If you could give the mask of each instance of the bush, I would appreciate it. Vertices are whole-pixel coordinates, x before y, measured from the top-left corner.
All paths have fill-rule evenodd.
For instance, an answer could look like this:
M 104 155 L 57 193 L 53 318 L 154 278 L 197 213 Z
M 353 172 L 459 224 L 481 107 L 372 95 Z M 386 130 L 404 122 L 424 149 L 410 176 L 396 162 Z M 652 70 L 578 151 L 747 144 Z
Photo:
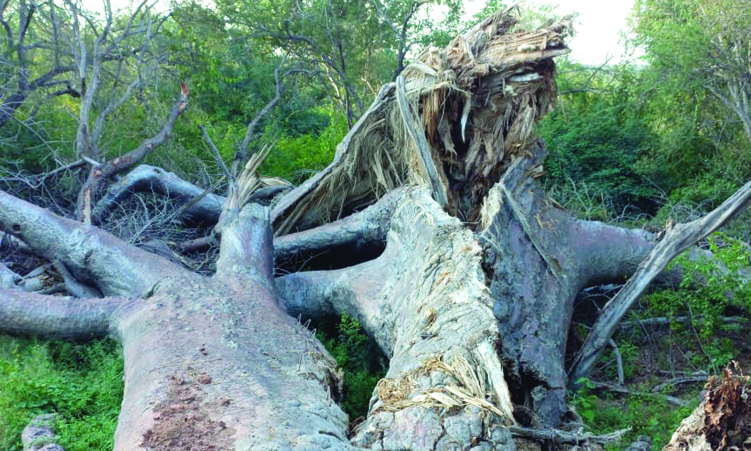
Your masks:
M 333 327 L 324 323 L 319 326 L 317 337 L 335 359 L 338 366 L 344 370 L 344 409 L 353 421 L 359 418 L 363 418 L 367 415 L 370 399 L 375 386 L 380 379 L 385 376 L 384 359 L 375 342 L 365 334 L 360 323 L 356 319 L 348 317 L 346 313 L 341 317 L 340 322 Z
M 23 339 L 0 336 L 0 449 L 11 451 L 21 450 L 21 431 L 37 414 L 54 412 L 58 414 L 57 431 L 59 442 L 67 451 L 99 450 L 106 451 L 113 449 L 113 438 L 123 394 L 123 362 L 120 345 L 109 339 L 83 344 Z

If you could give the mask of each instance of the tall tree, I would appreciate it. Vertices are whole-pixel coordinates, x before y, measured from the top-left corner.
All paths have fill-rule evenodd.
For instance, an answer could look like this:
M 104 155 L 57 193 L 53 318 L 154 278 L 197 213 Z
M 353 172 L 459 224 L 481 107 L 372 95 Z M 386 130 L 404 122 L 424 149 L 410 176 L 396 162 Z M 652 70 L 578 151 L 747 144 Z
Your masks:
M 641 0 L 634 7 L 635 44 L 643 47 L 648 65 L 644 70 L 645 81 L 650 84 L 645 89 L 646 97 L 651 98 L 648 113 L 656 129 L 665 137 L 661 152 L 664 157 L 654 159 L 666 167 L 671 167 L 670 160 L 675 162 L 675 167 L 681 178 L 706 172 L 706 166 L 718 162 L 713 178 L 720 174 L 728 174 L 728 163 L 734 167 L 729 171 L 737 187 L 749 173 L 749 161 L 745 156 L 751 143 L 751 16 L 748 2 L 744 0 L 703 1 Z

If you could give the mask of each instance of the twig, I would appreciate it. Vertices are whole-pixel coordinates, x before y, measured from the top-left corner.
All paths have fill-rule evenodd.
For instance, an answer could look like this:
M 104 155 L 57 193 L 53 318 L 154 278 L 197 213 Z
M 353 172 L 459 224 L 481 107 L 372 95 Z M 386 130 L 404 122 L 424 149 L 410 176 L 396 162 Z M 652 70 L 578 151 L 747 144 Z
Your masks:
M 216 160 L 226 177 L 228 178 L 230 185 L 233 185 L 235 181 L 235 178 L 232 174 L 229 169 L 226 165 L 218 149 L 211 138 L 207 131 L 203 125 L 198 125 L 198 127 L 201 131 L 205 140 L 208 144 L 213 153 Z
M 604 382 L 590 381 L 596 390 L 603 390 L 626 395 L 652 397 L 658 396 L 663 398 L 667 401 L 677 406 L 682 407 L 689 405 L 688 402 L 676 397 L 659 393 L 655 393 L 635 391 L 629 389 L 622 385 L 617 385 Z
M 618 385 L 624 385 L 624 379 L 625 379 L 623 366 L 622 357 L 616 344 L 612 338 L 608 341 L 613 349 L 613 352 L 616 360 L 618 376 Z
M 631 427 L 603 435 L 596 435 L 589 433 L 580 434 L 554 429 L 543 429 L 527 428 L 516 426 L 511 426 L 507 428 L 511 432 L 512 436 L 540 440 L 553 441 L 557 443 L 576 444 L 583 444 L 588 442 L 604 444 L 612 443 L 620 441 L 624 435 L 630 431 Z
M 667 381 L 652 388 L 651 392 L 657 393 L 663 391 L 665 388 L 681 384 L 697 383 L 706 382 L 708 378 L 708 374 L 704 374 L 704 375 L 688 377 L 679 378 L 675 378 Z

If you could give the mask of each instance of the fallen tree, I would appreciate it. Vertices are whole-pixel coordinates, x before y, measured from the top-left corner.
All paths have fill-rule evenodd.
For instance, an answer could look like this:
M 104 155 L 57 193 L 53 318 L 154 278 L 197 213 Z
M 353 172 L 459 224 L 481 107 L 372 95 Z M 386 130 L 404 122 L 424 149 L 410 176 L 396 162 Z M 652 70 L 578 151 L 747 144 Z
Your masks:
M 84 208 L 96 217 L 133 191 L 155 188 L 187 204 L 185 214 L 215 225 L 213 237 L 221 242 L 215 275 L 208 277 L 126 243 L 93 226 L 66 219 L 4 193 L 0 195 L 0 228 L 64 270 L 66 286 L 79 300 L 3 288 L 0 308 L 1 332 L 74 339 L 111 335 L 124 344 L 125 393 L 115 439 L 116 450 L 147 449 L 382 449 L 386 450 L 515 449 L 515 440 L 577 444 L 598 439 L 555 429 L 567 421 L 565 348 L 577 293 L 587 286 L 620 281 L 651 253 L 661 253 L 652 234 L 574 218 L 548 198 L 538 181 L 545 152 L 533 136 L 534 125 L 556 102 L 554 57 L 567 53 L 568 18 L 529 32 L 516 31 L 514 16 L 501 11 L 452 41 L 446 49 L 429 48 L 392 83 L 386 85 L 338 148 L 332 165 L 266 206 L 254 203 L 254 192 L 265 184 L 254 174 L 263 154 L 255 154 L 239 177 L 232 173 L 228 198 L 213 195 L 154 168 L 139 169 L 113 186 L 100 205 Z M 374 392 L 367 419 L 348 436 L 348 419 L 339 407 L 342 377 L 333 360 L 311 332 L 296 319 L 315 319 L 344 312 L 360 321 L 389 359 L 389 370 Z M 302 271 L 274 278 L 274 262 L 296 254 L 312 255 L 327 249 L 378 256 L 336 269 Z M 745 207 L 745 192 L 732 208 Z M 613 333 L 609 323 L 597 336 Z

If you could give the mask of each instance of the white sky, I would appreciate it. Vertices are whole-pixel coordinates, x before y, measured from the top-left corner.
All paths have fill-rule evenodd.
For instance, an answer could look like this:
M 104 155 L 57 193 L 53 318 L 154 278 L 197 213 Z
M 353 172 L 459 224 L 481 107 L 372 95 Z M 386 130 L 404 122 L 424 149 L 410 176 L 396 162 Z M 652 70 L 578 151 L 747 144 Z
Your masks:
M 582 63 L 595 65 L 604 63 L 608 57 L 614 58 L 610 60 L 615 63 L 624 52 L 624 46 L 620 42 L 621 32 L 627 31 L 627 19 L 635 0 L 517 0 L 523 7 L 530 8 L 543 4 L 552 5 L 558 5 L 555 11 L 556 16 L 572 13 L 580 14 L 574 23 L 575 37 L 568 43 L 572 51 L 571 58 Z M 485 4 L 485 0 L 465 0 L 466 13 L 470 15 L 477 11 Z M 85 5 L 95 10 L 102 9 L 102 0 L 82 0 Z M 141 0 L 111 0 L 116 9 L 131 3 L 137 3 Z M 158 6 L 166 6 L 168 2 L 164 0 L 157 0 Z
M 627 31 L 627 19 L 635 0 L 529 0 L 521 3 L 529 7 L 542 4 L 559 5 L 555 10 L 556 15 L 564 15 L 575 12 L 580 14 L 574 24 L 575 36 L 568 44 L 572 50 L 571 58 L 582 63 L 595 65 L 604 63 L 608 57 L 615 57 L 611 62 L 617 61 L 624 51 L 623 43 L 619 43 L 621 31 Z M 467 0 L 465 6 L 468 12 L 475 11 L 485 4 L 484 0 Z

